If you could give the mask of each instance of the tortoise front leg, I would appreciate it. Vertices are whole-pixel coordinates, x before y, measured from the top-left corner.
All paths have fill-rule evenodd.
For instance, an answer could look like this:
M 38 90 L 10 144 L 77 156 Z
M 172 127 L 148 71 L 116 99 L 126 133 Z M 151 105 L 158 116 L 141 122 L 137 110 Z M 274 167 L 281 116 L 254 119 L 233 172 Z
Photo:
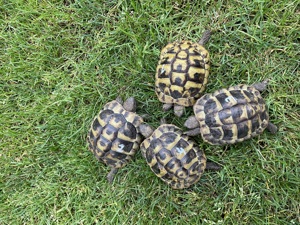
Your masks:
M 123 104 L 124 109 L 131 112 L 135 112 L 137 107 L 137 105 L 136 101 L 134 97 L 131 97 L 127 99 Z
M 170 110 L 172 108 L 173 104 L 171 103 L 167 103 L 163 104 L 163 110 L 166 111 Z
M 262 91 L 264 91 L 266 89 L 269 82 L 269 79 L 267 79 L 262 82 L 256 83 L 252 85 L 254 88 L 261 92 Z
M 181 117 L 183 114 L 184 110 L 184 106 L 179 105 L 175 104 L 174 107 L 174 114 L 179 117 Z
M 198 127 L 199 128 L 192 129 L 184 132 L 184 134 L 188 135 L 189 136 L 195 136 L 200 134 L 200 128 Z

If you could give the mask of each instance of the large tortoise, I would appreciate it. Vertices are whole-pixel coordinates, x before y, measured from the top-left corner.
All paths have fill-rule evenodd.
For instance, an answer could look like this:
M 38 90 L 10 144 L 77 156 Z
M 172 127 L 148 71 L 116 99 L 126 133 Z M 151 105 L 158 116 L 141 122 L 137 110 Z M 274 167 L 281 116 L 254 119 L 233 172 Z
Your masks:
M 160 178 L 174 189 L 180 189 L 187 188 L 194 184 L 199 180 L 205 169 L 210 169 L 217 170 L 221 167 L 212 162 L 208 162 L 205 155 L 195 142 L 182 132 L 182 130 L 176 126 L 171 124 L 163 124 L 154 130 L 147 125 L 142 124 L 140 127 L 141 131 L 146 138 L 141 145 L 141 151 L 152 171 Z
M 266 129 L 273 133 L 277 132 L 277 127 L 269 121 L 269 117 L 264 99 L 260 96 L 260 91 L 265 90 L 269 80 L 265 80 L 265 81 L 251 85 L 251 86 L 243 84 L 218 90 L 211 94 L 207 94 L 203 96 L 197 101 L 193 107 L 194 113 L 195 115 L 188 118 L 184 125 L 191 130 L 184 132 L 190 136 L 201 134 L 203 140 L 213 145 L 233 144 L 247 140 L 260 134 Z
M 164 110 L 168 110 L 174 105 L 174 114 L 180 117 L 183 113 L 184 107 L 192 106 L 201 95 L 205 88 L 208 78 L 210 65 L 209 64 L 209 52 L 203 47 L 205 43 L 207 43 L 211 35 L 211 31 L 206 30 L 201 39 L 197 44 L 190 41 L 185 41 L 170 43 L 162 49 L 156 72 L 155 81 L 155 91 L 160 101 L 164 103 L 163 108 Z
M 132 97 L 126 100 L 123 105 L 121 98 L 107 103 L 96 117 L 92 123 L 87 139 L 90 149 L 98 160 L 104 163 L 111 168 L 107 178 L 110 183 L 112 182 L 115 175 L 119 168 L 123 167 L 132 159 L 139 147 L 142 139 L 138 128 L 143 122 L 143 118 L 135 113 L 136 105 L 136 100 Z

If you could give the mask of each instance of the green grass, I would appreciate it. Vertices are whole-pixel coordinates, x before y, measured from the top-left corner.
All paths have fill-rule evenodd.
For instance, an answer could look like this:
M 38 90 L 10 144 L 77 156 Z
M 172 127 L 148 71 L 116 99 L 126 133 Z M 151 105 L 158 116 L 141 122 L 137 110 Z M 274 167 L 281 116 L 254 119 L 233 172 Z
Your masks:
M 10 1 L 2 0 L 0 6 L 0 165 L 0 224 L 193 224 L 300 224 L 300 131 L 299 127 L 300 113 L 300 82 L 299 65 L 300 47 L 299 43 L 300 21 L 299 1 L 160 1 L 156 0 L 134 1 L 63 1 Z M 134 161 L 119 171 L 112 186 L 105 179 L 109 168 L 97 162 L 87 148 L 85 139 L 92 119 L 105 103 L 120 95 L 124 98 L 134 96 L 138 101 L 138 113 L 153 115 L 146 122 L 158 127 L 160 117 L 166 116 L 169 122 L 182 127 L 184 121 L 193 111 L 187 108 L 183 118 L 174 118 L 172 112 L 164 113 L 153 89 L 155 70 L 161 48 L 170 41 L 186 39 L 197 41 L 207 27 L 215 31 L 207 47 L 211 55 L 211 73 L 206 92 L 211 92 L 220 88 L 241 83 L 251 84 L 272 77 L 268 90 L 263 93 L 269 108 L 271 121 L 280 127 L 276 135 L 265 132 L 257 138 L 236 145 L 221 147 L 211 146 L 202 142 L 199 136 L 196 140 L 209 158 L 225 166 L 220 172 L 206 172 L 197 184 L 187 190 L 173 191 L 152 173 L 139 152 Z

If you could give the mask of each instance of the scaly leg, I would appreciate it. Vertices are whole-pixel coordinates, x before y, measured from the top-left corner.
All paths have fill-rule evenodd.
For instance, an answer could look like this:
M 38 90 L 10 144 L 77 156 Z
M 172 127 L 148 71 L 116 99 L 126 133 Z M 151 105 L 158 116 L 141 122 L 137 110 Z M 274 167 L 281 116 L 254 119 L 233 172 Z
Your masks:
M 107 174 L 107 179 L 110 184 L 111 184 L 113 180 L 115 175 L 118 171 L 118 169 L 116 168 L 112 168 L 108 175 Z
M 273 124 L 270 122 L 269 123 L 267 127 L 268 131 L 273 134 L 275 134 L 278 130 L 277 126 Z

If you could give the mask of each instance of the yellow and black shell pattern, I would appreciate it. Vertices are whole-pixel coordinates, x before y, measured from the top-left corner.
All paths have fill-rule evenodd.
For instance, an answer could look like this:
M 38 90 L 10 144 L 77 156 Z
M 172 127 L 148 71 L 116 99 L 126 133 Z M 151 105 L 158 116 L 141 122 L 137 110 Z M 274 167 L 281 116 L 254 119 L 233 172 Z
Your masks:
M 215 91 L 213 94 L 206 94 L 199 99 L 193 107 L 195 115 L 200 124 L 200 132 L 203 140 L 213 145 L 220 145 L 237 143 L 249 139 L 262 133 L 268 125 L 269 121 L 269 117 L 264 100 L 261 96 L 258 90 L 251 86 L 241 84 L 236 86 Z
M 94 154 L 97 159 L 112 168 L 120 168 L 126 165 L 132 158 L 138 149 L 141 142 L 141 136 L 138 131 L 138 127 L 143 121 L 142 117 L 138 116 L 136 113 L 125 110 L 119 102 L 115 101 L 110 102 L 105 105 L 103 110 L 97 115 L 92 123 L 88 136 L 87 141 L 88 139 L 89 148 Z
M 206 167 L 206 158 L 203 152 L 199 149 L 194 141 L 190 140 L 188 136 L 183 134 L 181 130 L 174 125 L 168 124 L 163 124 L 154 131 L 151 136 L 143 141 L 141 145 L 141 151 L 152 171 L 160 178 L 174 189 L 180 189 L 187 188 L 196 183 L 200 178 Z
M 202 45 L 188 41 L 173 42 L 169 44 L 162 49 L 159 62 L 156 70 L 155 85 L 155 91 L 160 101 L 164 103 L 174 103 L 183 106 L 192 106 L 204 90 L 207 83 L 210 65 L 209 64 L 209 53 Z

